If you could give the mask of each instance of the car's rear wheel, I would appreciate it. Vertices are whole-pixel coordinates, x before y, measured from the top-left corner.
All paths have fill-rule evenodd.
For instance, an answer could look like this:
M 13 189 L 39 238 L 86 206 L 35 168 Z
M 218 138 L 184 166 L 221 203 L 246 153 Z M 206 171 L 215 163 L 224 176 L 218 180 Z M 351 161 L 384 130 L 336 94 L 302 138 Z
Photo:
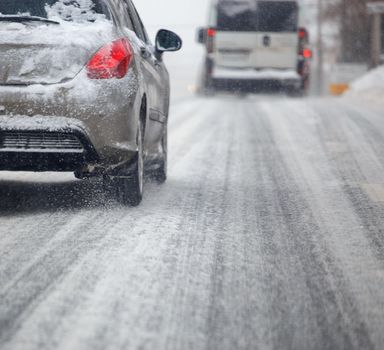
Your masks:
M 141 202 L 143 197 L 144 177 L 143 143 L 144 130 L 140 121 L 137 134 L 137 142 L 138 150 L 134 160 L 130 168 L 129 174 L 125 176 L 121 176 L 110 178 L 105 179 L 108 187 L 110 187 L 115 194 L 119 202 L 125 205 L 134 206 L 138 206 Z
M 158 168 L 152 171 L 150 175 L 151 177 L 156 183 L 161 184 L 165 183 L 167 179 L 167 171 L 168 149 L 168 133 L 167 126 L 165 126 L 164 129 L 162 140 L 161 145 L 162 143 L 162 156 L 160 160 L 159 161 Z

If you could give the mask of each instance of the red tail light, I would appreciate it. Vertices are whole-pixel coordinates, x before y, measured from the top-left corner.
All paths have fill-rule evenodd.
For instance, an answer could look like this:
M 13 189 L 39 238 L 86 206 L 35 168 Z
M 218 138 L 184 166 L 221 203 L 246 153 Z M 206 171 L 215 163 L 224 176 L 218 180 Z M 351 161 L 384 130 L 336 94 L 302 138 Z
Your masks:
M 119 39 L 101 48 L 92 58 L 87 65 L 87 74 L 90 79 L 109 79 L 114 78 L 121 79 L 127 74 L 133 55 L 133 50 L 127 39 Z
M 303 28 L 299 28 L 299 38 L 303 40 L 308 41 L 309 39 L 309 34 L 307 30 L 308 29 Z
M 308 59 L 312 58 L 312 51 L 309 49 L 304 49 L 302 54 L 304 58 Z
M 207 52 L 209 53 L 213 53 L 214 49 L 214 39 L 216 35 L 216 30 L 211 28 L 210 27 L 207 31 L 207 42 L 206 40 Z
M 216 34 L 216 30 L 211 28 L 210 27 L 207 31 L 207 35 L 209 38 L 213 38 Z

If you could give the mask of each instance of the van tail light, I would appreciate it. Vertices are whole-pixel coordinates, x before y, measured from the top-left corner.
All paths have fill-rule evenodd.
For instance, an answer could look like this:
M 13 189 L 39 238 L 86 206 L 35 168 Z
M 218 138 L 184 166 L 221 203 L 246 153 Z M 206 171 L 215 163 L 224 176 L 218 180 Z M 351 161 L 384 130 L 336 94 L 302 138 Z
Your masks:
M 299 28 L 298 34 L 299 38 L 299 42 L 298 47 L 299 47 L 298 52 L 301 57 L 305 59 L 309 59 L 312 58 L 312 52 L 311 50 L 307 48 L 309 44 L 309 34 L 306 28 Z
M 312 50 L 311 50 L 307 48 L 302 51 L 302 56 L 306 59 L 311 59 L 312 57 Z
M 86 66 L 88 78 L 93 79 L 110 79 L 114 78 L 121 79 L 126 75 L 133 57 L 133 50 L 127 39 L 120 39 L 104 46 L 96 52 Z
M 299 38 L 303 40 L 307 40 L 308 36 L 308 31 L 304 28 L 300 28 L 299 31 Z
M 209 38 L 213 38 L 216 34 L 216 30 L 211 28 L 210 27 L 207 31 L 207 37 Z
M 211 28 L 210 27 L 207 31 L 207 39 L 206 43 L 207 47 L 207 52 L 209 53 L 213 53 L 214 51 L 214 39 L 216 35 L 216 30 Z
M 302 59 L 308 60 L 312 58 L 313 56 L 312 50 L 308 48 L 304 48 L 299 51 L 299 58 Z

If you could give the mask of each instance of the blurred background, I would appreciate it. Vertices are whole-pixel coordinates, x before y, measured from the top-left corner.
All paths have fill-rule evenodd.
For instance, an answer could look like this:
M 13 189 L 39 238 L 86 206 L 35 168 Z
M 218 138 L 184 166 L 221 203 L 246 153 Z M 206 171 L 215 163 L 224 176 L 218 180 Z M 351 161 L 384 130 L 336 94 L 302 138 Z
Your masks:
M 314 53 L 311 65 L 311 94 L 340 94 L 346 90 L 351 82 L 382 62 L 384 57 L 383 51 L 384 23 L 381 18 L 384 11 L 383 0 L 300 0 L 300 25 L 308 29 L 310 37 L 310 46 Z M 182 51 L 173 55 L 167 55 L 166 59 L 172 80 L 173 101 L 195 93 L 198 83 L 204 55 L 204 47 L 196 43 L 196 32 L 198 27 L 207 26 L 208 12 L 210 0 L 164 0 L 155 2 L 151 0 L 136 1 L 136 5 L 153 39 L 157 30 L 164 27 L 175 31 L 184 39 L 184 47 Z

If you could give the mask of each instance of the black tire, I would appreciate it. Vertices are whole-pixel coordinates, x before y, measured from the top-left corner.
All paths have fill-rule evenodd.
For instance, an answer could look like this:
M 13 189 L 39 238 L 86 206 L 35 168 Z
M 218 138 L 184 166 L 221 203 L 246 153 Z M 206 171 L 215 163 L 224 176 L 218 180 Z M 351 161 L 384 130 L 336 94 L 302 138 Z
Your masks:
M 206 58 L 204 65 L 202 74 L 201 79 L 199 93 L 204 96 L 213 96 L 215 93 L 215 87 L 214 80 L 212 77 L 213 65 L 214 67 L 213 61 L 210 59 Z
M 305 94 L 305 93 L 302 87 L 289 87 L 286 91 L 287 95 L 290 97 L 294 97 L 299 98 L 304 96 Z
M 157 169 L 151 171 L 150 176 L 152 180 L 159 184 L 162 184 L 166 182 L 167 178 L 167 173 L 168 151 L 168 131 L 167 124 L 164 128 L 164 130 L 162 140 L 162 157 L 159 161 L 159 165 Z
M 137 206 L 141 203 L 143 196 L 144 174 L 143 145 L 143 129 L 142 124 L 139 120 L 139 125 L 138 129 L 137 138 L 138 151 L 133 162 L 129 176 L 120 176 L 106 179 L 107 183 L 109 182 L 108 186 L 112 188 L 115 193 L 117 200 L 121 203 L 128 206 Z
M 311 77 L 307 76 L 303 79 L 302 84 L 302 96 L 305 97 L 309 95 L 310 89 L 310 78 Z
M 216 91 L 215 84 L 213 78 L 210 76 L 206 76 L 204 80 L 203 89 L 203 95 L 206 96 L 210 97 L 215 95 Z

